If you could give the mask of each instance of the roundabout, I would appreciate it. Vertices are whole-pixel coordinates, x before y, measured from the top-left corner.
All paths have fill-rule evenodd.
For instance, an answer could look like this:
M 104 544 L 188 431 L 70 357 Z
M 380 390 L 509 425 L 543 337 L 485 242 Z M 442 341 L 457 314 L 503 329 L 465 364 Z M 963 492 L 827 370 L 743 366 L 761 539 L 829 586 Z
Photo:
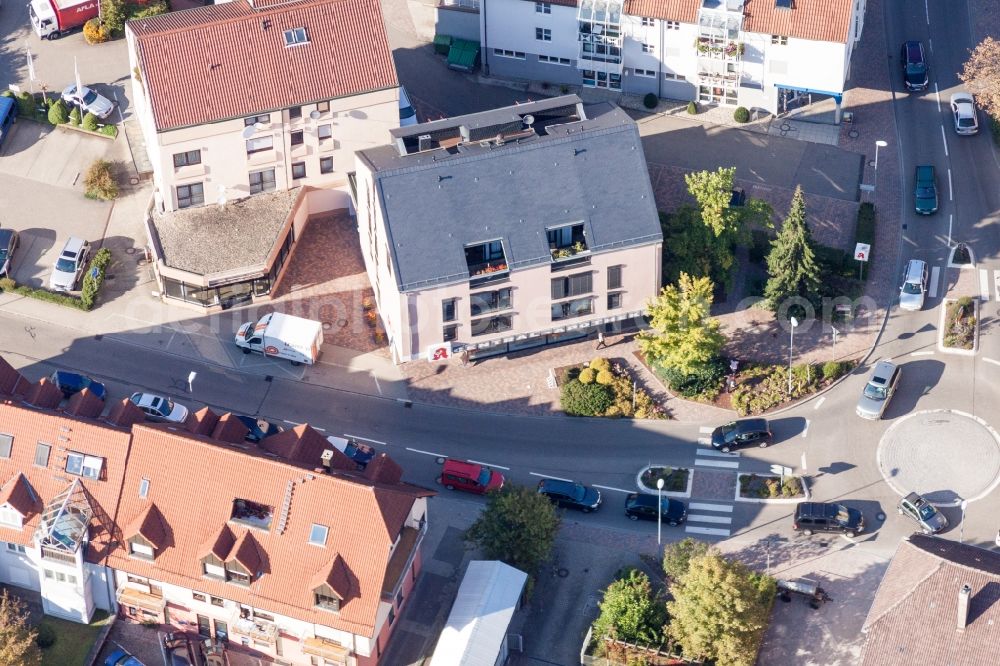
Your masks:
M 982 419 L 966 413 L 952 410 L 931 410 L 913 413 L 895 422 L 882 436 L 877 449 L 877 460 L 880 473 L 893 490 L 902 496 L 915 491 L 937 506 L 957 506 L 964 500 L 970 502 L 986 497 L 1000 482 L 1000 437 L 994 429 Z

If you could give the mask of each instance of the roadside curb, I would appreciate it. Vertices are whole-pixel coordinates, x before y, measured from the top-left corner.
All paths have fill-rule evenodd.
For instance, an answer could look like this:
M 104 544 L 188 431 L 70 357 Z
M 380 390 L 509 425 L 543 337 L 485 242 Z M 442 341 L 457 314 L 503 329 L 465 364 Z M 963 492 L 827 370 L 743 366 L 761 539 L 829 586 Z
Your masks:
M 974 316 L 975 322 L 973 344 L 972 349 L 965 349 L 947 346 L 944 343 L 945 328 L 947 316 L 948 305 L 957 302 L 957 298 L 945 298 L 942 300 L 937 339 L 937 350 L 943 353 L 971 357 L 976 355 L 979 350 L 980 326 L 980 303 L 978 298 L 972 297 L 971 299 L 974 309 Z
M 737 478 L 735 496 L 735 501 L 740 502 L 758 504 L 796 504 L 811 500 L 811 494 L 806 477 L 792 475 L 798 478 L 802 487 L 804 496 L 793 498 L 748 498 L 740 496 L 739 478 L 746 476 L 751 476 L 775 478 L 782 478 L 778 475 L 768 474 L 737 473 Z
M 656 494 L 661 493 L 665 496 L 672 497 L 691 498 L 694 474 L 694 469 L 683 467 L 676 467 L 664 464 L 650 464 L 641 468 L 636 477 L 636 484 L 639 491 L 645 494 Z M 654 467 L 658 467 L 674 469 L 686 469 L 688 472 L 687 487 L 686 491 L 659 491 L 655 488 L 651 488 L 642 483 L 641 478 L 643 473 Z

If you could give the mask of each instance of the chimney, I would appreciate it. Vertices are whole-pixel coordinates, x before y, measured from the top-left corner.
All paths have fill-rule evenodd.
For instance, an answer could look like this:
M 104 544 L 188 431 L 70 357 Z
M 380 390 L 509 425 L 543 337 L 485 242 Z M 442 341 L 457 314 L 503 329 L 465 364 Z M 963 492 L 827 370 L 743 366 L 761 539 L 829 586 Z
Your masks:
M 959 592 L 958 598 L 957 619 L 957 624 L 956 629 L 960 632 L 964 632 L 966 628 L 970 601 L 971 588 L 968 584 L 964 584 Z

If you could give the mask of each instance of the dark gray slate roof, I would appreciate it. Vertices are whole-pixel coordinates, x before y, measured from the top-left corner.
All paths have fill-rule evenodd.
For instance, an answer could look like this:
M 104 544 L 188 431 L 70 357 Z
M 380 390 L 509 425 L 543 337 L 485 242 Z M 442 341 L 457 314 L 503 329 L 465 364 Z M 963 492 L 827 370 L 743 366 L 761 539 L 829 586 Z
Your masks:
M 614 105 L 602 104 L 586 108 L 588 119 L 545 128 L 542 133 L 500 146 L 465 143 L 454 153 L 443 149 L 401 156 L 395 145 L 382 146 L 357 153 L 375 171 L 376 191 L 385 218 L 394 259 L 396 281 L 402 292 L 469 279 L 464 246 L 502 238 L 506 258 L 511 270 L 552 261 L 545 229 L 581 221 L 585 226 L 588 249 L 593 253 L 663 241 L 638 129 L 632 119 Z M 522 114 L 530 104 L 516 107 Z

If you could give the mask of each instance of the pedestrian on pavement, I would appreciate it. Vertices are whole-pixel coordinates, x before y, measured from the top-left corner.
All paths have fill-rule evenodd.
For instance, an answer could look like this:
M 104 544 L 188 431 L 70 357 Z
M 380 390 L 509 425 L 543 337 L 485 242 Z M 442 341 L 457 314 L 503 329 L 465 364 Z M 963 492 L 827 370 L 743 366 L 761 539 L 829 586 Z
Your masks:
M 465 367 L 469 364 L 469 353 L 467 349 L 463 349 L 460 355 L 460 358 L 462 366 Z
M 598 331 L 597 336 L 597 344 L 595 350 L 599 350 L 607 347 L 607 346 L 603 332 Z

